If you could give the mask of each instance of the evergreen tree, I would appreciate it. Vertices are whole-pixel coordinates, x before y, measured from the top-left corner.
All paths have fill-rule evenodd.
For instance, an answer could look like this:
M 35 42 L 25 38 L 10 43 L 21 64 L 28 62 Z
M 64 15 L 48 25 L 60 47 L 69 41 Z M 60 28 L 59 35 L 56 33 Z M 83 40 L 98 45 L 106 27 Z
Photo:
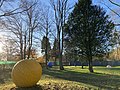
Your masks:
M 41 47 L 42 51 L 40 52 L 45 53 L 46 61 L 46 66 L 47 68 L 47 64 L 49 57 L 49 53 L 51 49 L 50 42 L 49 43 L 49 38 L 48 38 L 45 36 L 44 36 L 41 43 Z
M 79 53 L 80 54 L 85 55 L 88 61 L 89 70 L 90 72 L 94 72 L 93 69 L 92 60 L 93 56 L 95 56 L 104 55 L 106 52 L 108 45 L 109 47 L 109 42 L 111 35 L 112 30 L 114 27 L 114 25 L 110 19 L 108 15 L 106 15 L 106 12 L 100 6 L 94 5 L 92 4 L 92 0 L 79 0 L 76 4 L 73 11 L 72 12 L 69 16 L 68 19 L 67 23 L 65 25 L 65 30 L 67 42 L 65 43 L 69 45 L 69 44 L 73 44 L 73 46 Z

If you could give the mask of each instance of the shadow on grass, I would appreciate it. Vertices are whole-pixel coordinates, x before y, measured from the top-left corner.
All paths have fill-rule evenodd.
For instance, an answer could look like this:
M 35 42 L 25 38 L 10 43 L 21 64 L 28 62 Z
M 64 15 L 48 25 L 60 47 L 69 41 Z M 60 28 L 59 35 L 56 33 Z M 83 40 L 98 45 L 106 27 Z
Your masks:
M 55 70 L 48 70 L 44 69 L 43 72 L 43 74 L 49 75 L 54 77 L 57 78 L 64 79 L 66 80 L 78 82 L 94 86 L 98 87 L 99 89 L 103 89 L 112 90 L 110 89 L 119 90 L 120 88 L 120 76 L 114 75 L 105 74 L 101 73 L 88 73 L 80 72 L 72 71 L 69 69 L 63 70 L 65 71 Z M 119 69 L 120 71 L 120 68 Z
M 12 69 L 0 69 L 0 84 L 3 84 L 7 81 L 11 79 L 11 73 Z
M 103 67 L 105 68 L 96 68 L 99 70 L 105 70 L 103 71 L 108 70 L 110 70 L 110 72 L 115 71 L 116 72 L 120 72 L 120 68 L 116 68 L 112 67 L 113 68 L 109 68 Z
M 9 90 L 43 90 L 41 86 L 39 85 L 37 85 L 32 87 L 26 88 L 14 87 Z

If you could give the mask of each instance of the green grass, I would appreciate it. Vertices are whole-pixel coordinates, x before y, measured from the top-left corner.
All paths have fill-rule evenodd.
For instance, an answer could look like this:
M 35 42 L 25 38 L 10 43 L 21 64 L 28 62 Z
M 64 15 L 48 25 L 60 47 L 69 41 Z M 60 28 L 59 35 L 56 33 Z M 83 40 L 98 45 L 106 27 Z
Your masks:
M 72 66 L 74 67 L 65 67 L 65 70 L 64 71 L 54 70 L 49 70 L 49 71 L 47 70 L 43 72 L 47 75 L 53 76 L 51 77 L 65 80 L 70 81 L 71 81 L 79 85 L 84 86 L 90 88 L 99 89 L 103 88 L 101 89 L 116 89 L 116 90 L 120 89 L 120 67 L 109 68 L 103 67 L 96 67 L 94 68 L 95 72 L 96 73 L 89 73 L 88 68 L 87 70 L 87 66 L 85 69 L 81 69 L 80 67 L 76 67 Z
M 99 66 L 94 67 L 94 73 L 89 73 L 88 68 L 88 67 L 83 68 L 85 69 L 81 69 L 81 67 L 67 66 L 65 66 L 65 70 L 61 71 L 55 68 L 52 68 L 48 70 L 47 69 L 43 69 L 43 74 L 41 80 L 37 83 L 40 85 L 47 89 L 54 90 L 58 90 L 54 88 L 58 88 L 62 90 L 97 90 L 95 89 L 99 90 L 103 89 L 104 90 L 120 90 L 120 66 L 110 68 L 102 67 L 97 67 Z M 15 86 L 12 82 L 9 76 L 11 74 L 7 72 L 9 71 L 6 71 L 6 77 L 4 72 L 5 82 L 0 84 L 0 90 L 8 90 L 13 87 L 15 87 Z M 35 89 L 31 89 L 29 90 L 33 90 Z M 15 89 L 18 90 L 20 89 Z M 21 88 L 20 90 L 22 90 Z M 8 76 L 7 74 L 8 73 Z M 62 88 L 64 89 L 61 89 Z

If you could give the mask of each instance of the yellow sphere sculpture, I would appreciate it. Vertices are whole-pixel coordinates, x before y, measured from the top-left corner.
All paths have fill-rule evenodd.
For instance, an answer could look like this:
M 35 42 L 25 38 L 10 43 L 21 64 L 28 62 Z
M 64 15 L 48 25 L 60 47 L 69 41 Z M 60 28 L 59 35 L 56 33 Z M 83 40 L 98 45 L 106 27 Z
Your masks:
M 17 87 L 30 87 L 36 85 L 36 84 L 40 79 L 42 75 L 42 68 L 40 64 L 33 60 L 22 60 L 18 62 L 14 65 L 14 66 L 12 70 L 11 76 L 13 81 Z

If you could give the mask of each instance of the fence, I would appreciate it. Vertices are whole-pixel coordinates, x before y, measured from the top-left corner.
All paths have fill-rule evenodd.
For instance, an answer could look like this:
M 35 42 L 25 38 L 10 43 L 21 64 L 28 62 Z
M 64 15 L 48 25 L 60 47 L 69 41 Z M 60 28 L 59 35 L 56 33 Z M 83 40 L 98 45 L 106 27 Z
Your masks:
M 93 65 L 96 66 L 105 66 L 109 65 L 114 66 L 120 66 L 120 61 L 93 61 Z M 77 62 L 72 61 L 68 63 L 70 64 L 68 65 L 72 66 L 81 66 L 83 64 L 79 61 L 75 61 Z M 87 66 L 89 64 L 87 63 L 83 63 L 84 66 Z M 65 64 L 67 65 L 69 64 Z

